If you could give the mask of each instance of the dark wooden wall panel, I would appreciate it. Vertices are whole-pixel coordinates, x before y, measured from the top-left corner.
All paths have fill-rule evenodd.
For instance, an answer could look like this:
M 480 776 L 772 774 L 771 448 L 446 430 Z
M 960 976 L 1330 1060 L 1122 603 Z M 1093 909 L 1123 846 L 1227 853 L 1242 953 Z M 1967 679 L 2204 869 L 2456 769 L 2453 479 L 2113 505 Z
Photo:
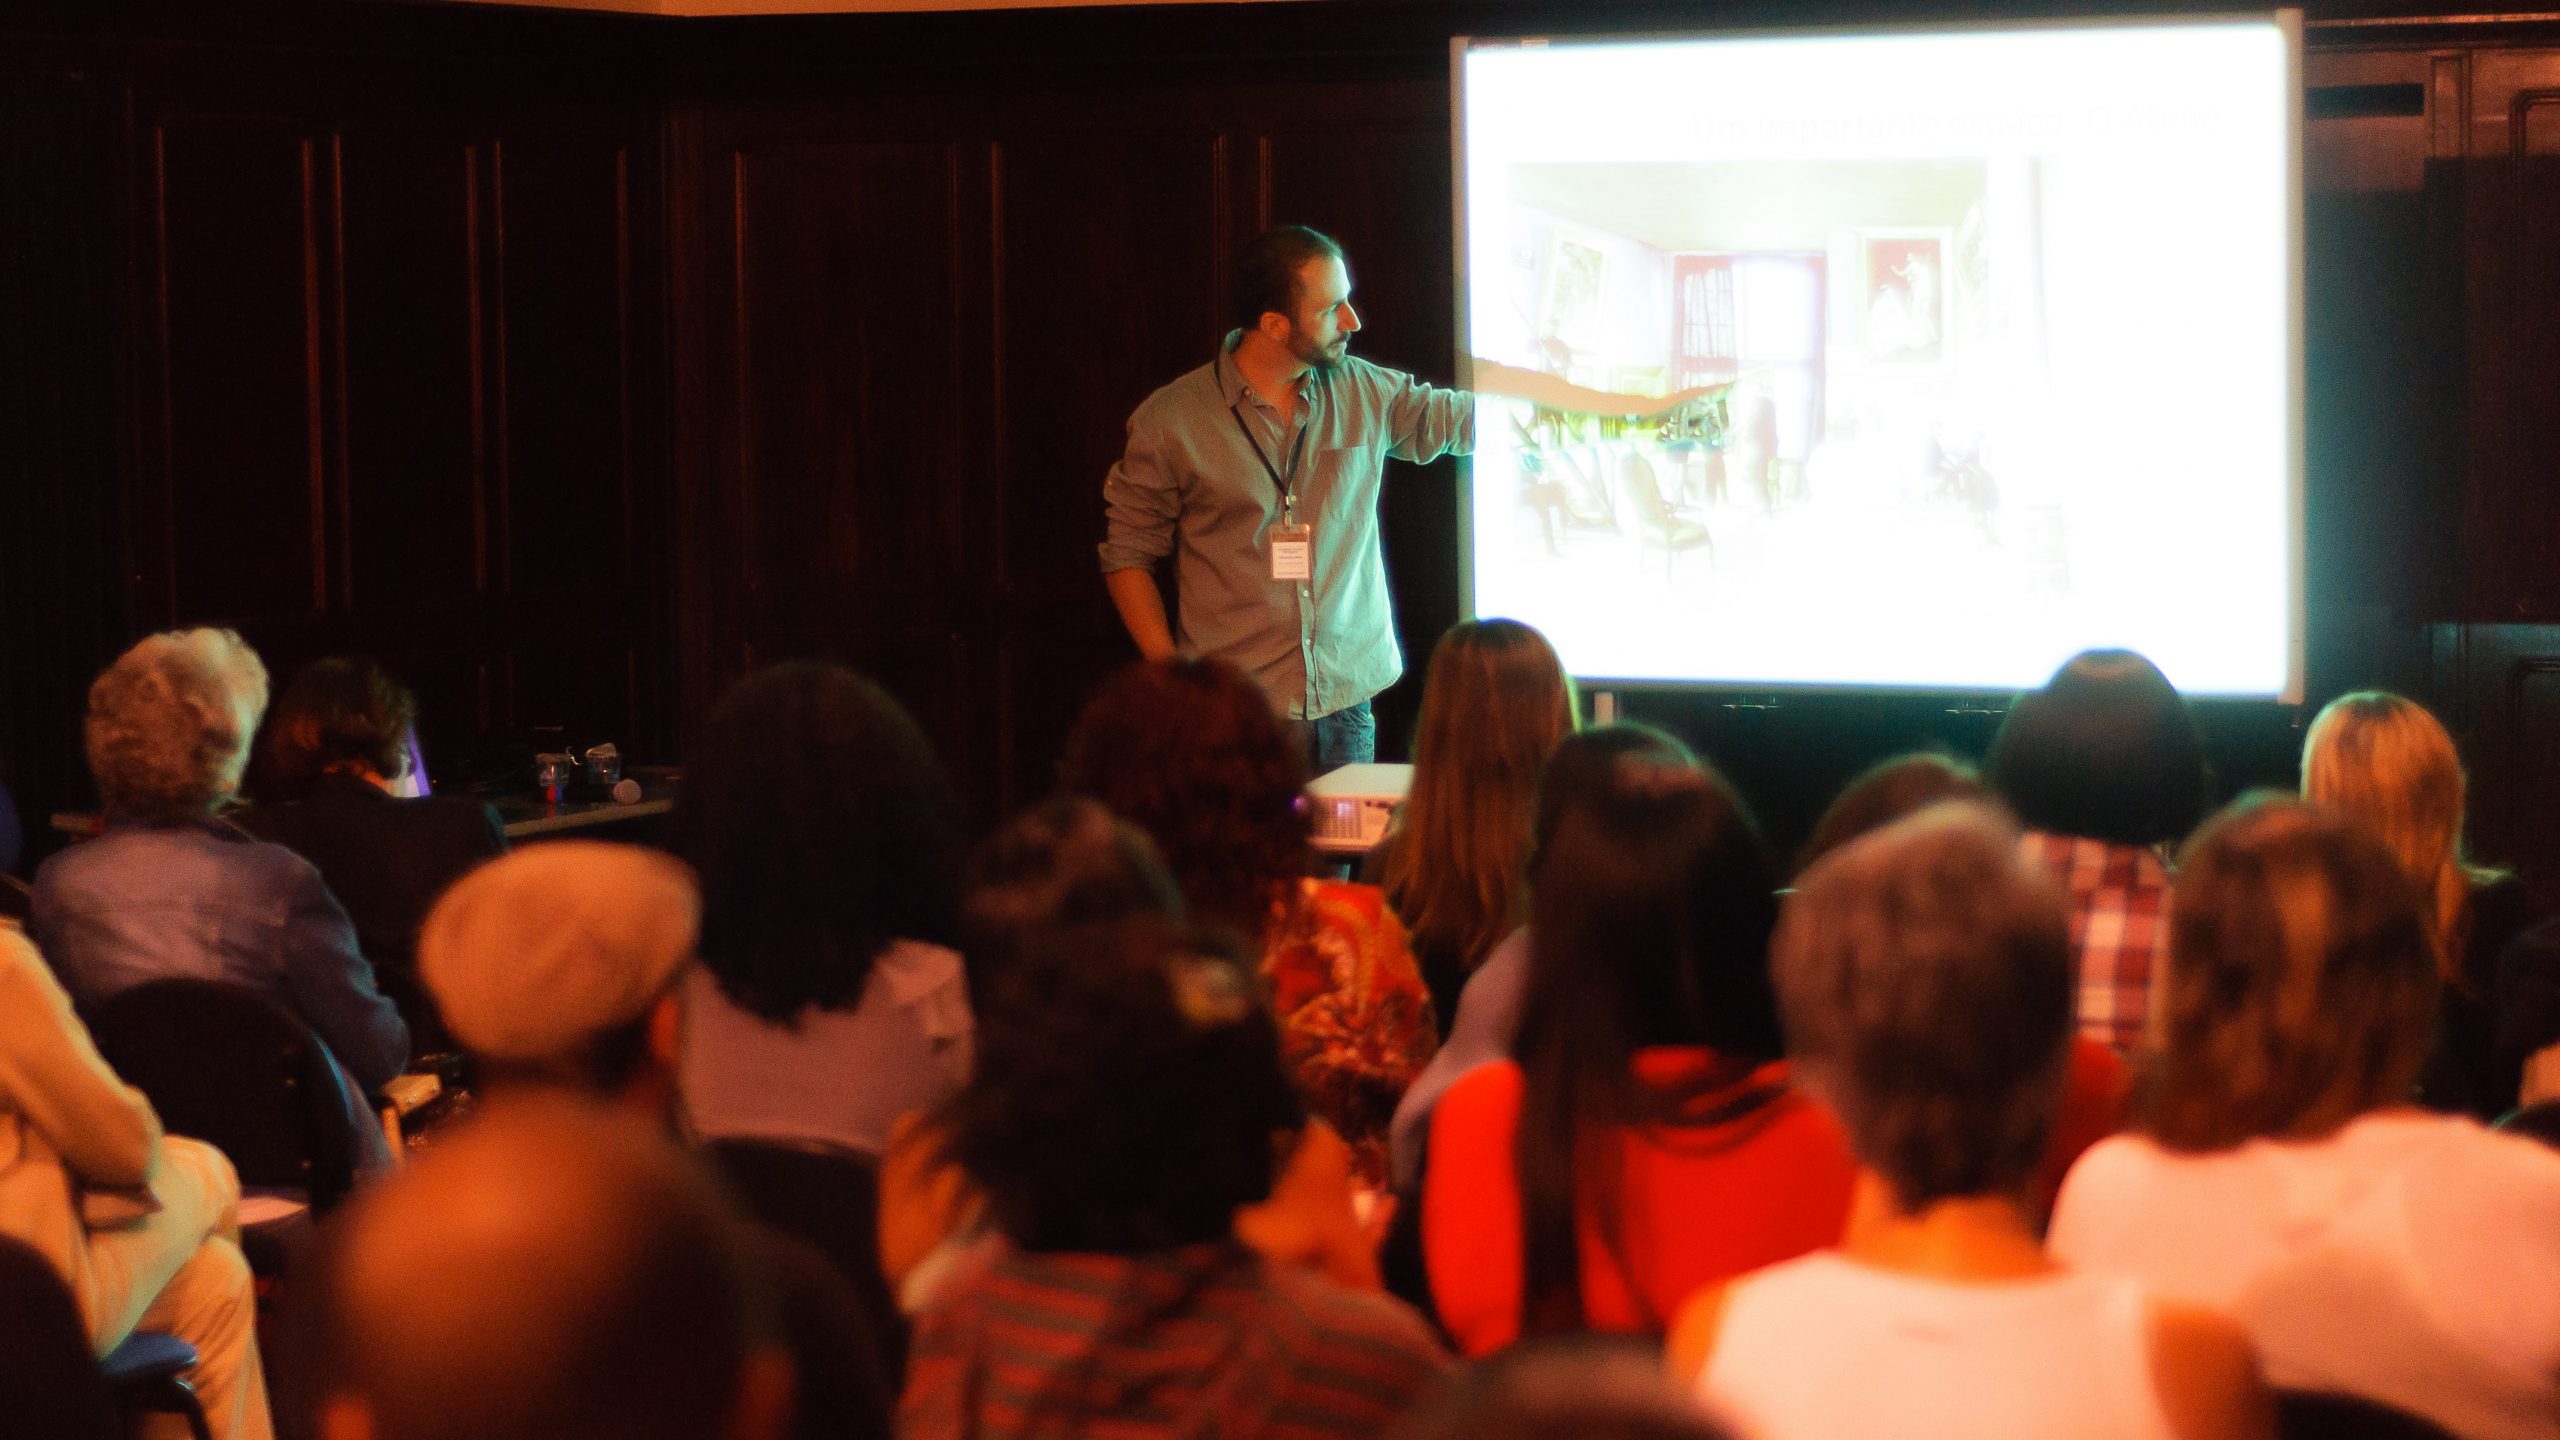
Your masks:
M 1144 132 L 1078 127 L 1008 138 L 998 150 L 1002 427 L 998 434 L 1006 481 L 997 494 L 999 573 L 1015 597 L 1065 602 L 1087 621 L 1108 608 L 1096 576 L 1102 479 L 1124 449 L 1126 416 L 1145 395 L 1129 389 L 1127 376 L 1154 376 L 1149 389 L 1205 362 L 1228 322 L 1218 254 L 1229 145 L 1208 127 Z
M 330 148 L 337 178 L 336 236 L 341 247 L 337 374 L 345 388 L 340 429 L 337 604 L 357 609 L 413 610 L 468 596 L 476 590 L 482 517 L 483 437 L 478 415 L 481 356 L 476 147 L 459 136 L 371 131 L 351 133 Z
M 664 500 L 644 485 L 640 451 L 653 441 L 641 434 L 633 400 L 646 365 L 636 332 L 631 157 L 629 146 L 608 139 L 534 136 L 495 146 L 494 211 L 499 234 L 501 365 L 493 404 L 503 442 L 492 570 L 516 593 L 600 591 L 623 595 L 645 570 L 646 532 L 664 524 Z
M 156 167 L 151 239 L 160 282 L 156 319 L 162 344 L 159 490 L 167 580 L 159 611 L 167 624 L 184 617 L 270 615 L 317 609 L 323 600 L 320 316 L 320 170 L 311 134 L 284 120 L 179 114 L 156 122 L 147 139 Z
M 983 452 L 985 375 L 972 373 L 961 325 L 960 146 L 889 142 L 758 146 L 737 158 L 739 445 L 750 587 L 766 608 L 867 602 L 884 607 L 942 590 L 957 580 L 946 564 L 957 547 L 970 459 Z M 895 623 L 916 613 L 883 607 L 875 619 Z

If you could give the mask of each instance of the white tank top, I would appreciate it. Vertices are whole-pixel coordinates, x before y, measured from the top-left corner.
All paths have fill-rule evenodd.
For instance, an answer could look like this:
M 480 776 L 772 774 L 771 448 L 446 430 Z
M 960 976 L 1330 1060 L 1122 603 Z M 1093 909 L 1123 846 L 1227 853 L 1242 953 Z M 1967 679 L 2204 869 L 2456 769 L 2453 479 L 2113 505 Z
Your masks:
M 1728 1290 L 1715 1345 L 1698 1391 L 1711 1408 L 1756 1440 L 2161 1440 L 2172 1435 L 2157 1398 L 2150 1366 L 2148 1303 L 2137 1281 L 2070 1272 L 2027 1280 L 1960 1284 L 1886 1272 L 1826 1251 L 1763 1269 Z

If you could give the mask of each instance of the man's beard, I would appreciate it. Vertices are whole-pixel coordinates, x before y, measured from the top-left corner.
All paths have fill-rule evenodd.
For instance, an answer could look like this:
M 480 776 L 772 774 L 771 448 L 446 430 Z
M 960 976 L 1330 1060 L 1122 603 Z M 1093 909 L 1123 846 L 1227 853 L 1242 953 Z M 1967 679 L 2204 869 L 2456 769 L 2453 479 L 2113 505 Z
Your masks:
M 1307 347 L 1296 354 L 1296 358 L 1313 370 L 1320 371 L 1329 371 L 1338 367 L 1346 357 L 1349 336 L 1338 337 L 1330 347 Z

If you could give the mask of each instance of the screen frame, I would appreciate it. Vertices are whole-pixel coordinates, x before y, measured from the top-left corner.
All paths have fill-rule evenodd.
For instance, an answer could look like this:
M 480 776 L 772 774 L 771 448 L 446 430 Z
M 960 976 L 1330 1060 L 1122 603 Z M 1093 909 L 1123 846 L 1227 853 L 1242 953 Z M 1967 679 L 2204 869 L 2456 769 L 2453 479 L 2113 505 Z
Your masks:
M 1785 38 L 1859 38 L 2208 27 L 2274 27 L 2282 40 L 2285 93 L 2281 110 L 2286 238 L 2290 253 L 2284 301 L 2289 364 L 2286 388 L 2286 673 L 2279 691 L 2191 691 L 2192 698 L 2300 706 L 2305 700 L 2308 649 L 2306 543 L 2307 408 L 2305 310 L 2303 11 L 2295 6 L 2253 11 L 1796 26 L 1700 27 L 1653 31 L 1542 32 L 1511 35 L 1453 35 L 1450 44 L 1454 376 L 1459 387 L 1473 392 L 1476 378 L 1471 326 L 1466 60 L 1473 50 Z M 2013 687 L 1919 686 L 1886 682 L 1754 682 L 1737 680 L 1634 678 L 1575 673 L 1577 685 L 1597 691 L 1758 697 L 1811 696 L 1927 696 L 1967 702 L 2017 694 Z M 1456 534 L 1460 618 L 1481 619 L 1475 596 L 1475 498 L 1472 455 L 1459 455 Z

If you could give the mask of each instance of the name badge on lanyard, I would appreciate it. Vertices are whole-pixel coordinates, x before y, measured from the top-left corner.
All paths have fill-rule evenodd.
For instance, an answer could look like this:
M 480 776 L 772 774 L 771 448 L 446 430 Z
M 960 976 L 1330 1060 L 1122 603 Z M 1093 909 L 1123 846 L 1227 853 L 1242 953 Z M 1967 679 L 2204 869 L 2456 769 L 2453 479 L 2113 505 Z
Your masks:
M 1312 526 L 1305 524 L 1282 523 L 1269 527 L 1271 579 L 1283 582 L 1306 582 L 1312 578 Z
M 1276 466 L 1245 423 L 1239 409 L 1231 404 L 1230 413 L 1240 433 L 1278 492 L 1282 502 L 1282 520 L 1269 527 L 1270 576 L 1274 582 L 1304 583 L 1312 579 L 1312 526 L 1296 522 L 1293 476 L 1304 450 L 1307 424 L 1299 425 L 1290 453 L 1290 470 L 1287 476 Z

